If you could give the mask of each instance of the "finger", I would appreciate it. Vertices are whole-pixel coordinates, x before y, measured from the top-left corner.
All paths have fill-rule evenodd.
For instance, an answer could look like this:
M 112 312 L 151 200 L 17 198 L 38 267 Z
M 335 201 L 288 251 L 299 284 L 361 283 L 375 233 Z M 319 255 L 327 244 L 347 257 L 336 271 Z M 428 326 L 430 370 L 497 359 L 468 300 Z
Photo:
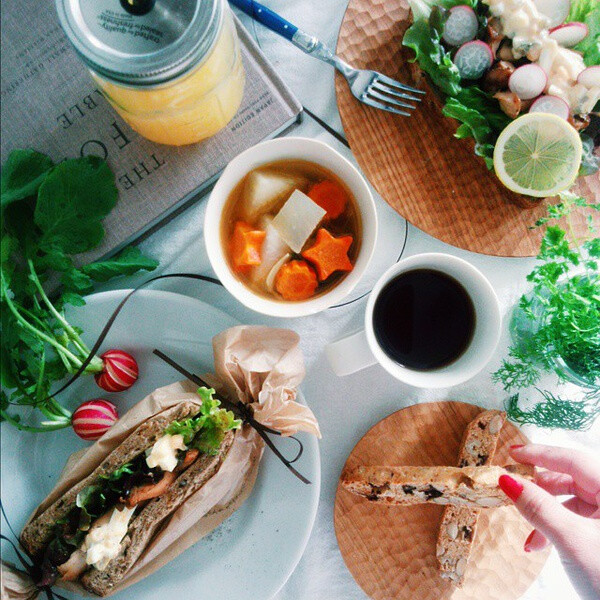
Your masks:
M 540 532 L 535 528 L 530 534 L 526 540 L 524 546 L 525 552 L 534 552 L 542 550 L 547 547 L 550 543 L 546 537 Z
M 569 499 L 562 504 L 564 506 L 573 512 L 581 516 L 591 518 L 600 518 L 600 511 L 598 511 L 596 506 L 591 505 L 575 497 Z M 534 528 L 524 543 L 524 548 L 525 552 L 534 552 L 542 550 L 547 547 L 550 543 L 546 537 L 541 532 Z
M 510 450 L 511 456 L 520 463 L 531 464 L 557 472 L 570 475 L 575 483 L 578 495 L 586 495 L 583 500 L 595 502 L 600 492 L 600 461 L 588 454 L 568 449 L 535 444 L 528 444 L 524 446 L 513 446 Z
M 550 541 L 560 548 L 564 546 L 572 535 L 573 530 L 581 528 L 582 519 L 559 503 L 554 497 L 534 483 L 524 479 L 517 479 L 507 475 L 501 475 L 498 484 L 507 496 L 514 502 L 516 507 L 523 516 Z
M 574 513 L 583 517 L 589 518 L 600 519 L 600 511 L 596 505 L 592 505 L 577 497 L 573 497 L 564 502 L 563 505 Z
M 557 473 L 552 471 L 543 471 L 536 471 L 535 478 L 535 483 L 552 495 L 554 496 L 567 495 L 575 495 L 575 492 L 573 478 L 569 475 L 561 473 Z

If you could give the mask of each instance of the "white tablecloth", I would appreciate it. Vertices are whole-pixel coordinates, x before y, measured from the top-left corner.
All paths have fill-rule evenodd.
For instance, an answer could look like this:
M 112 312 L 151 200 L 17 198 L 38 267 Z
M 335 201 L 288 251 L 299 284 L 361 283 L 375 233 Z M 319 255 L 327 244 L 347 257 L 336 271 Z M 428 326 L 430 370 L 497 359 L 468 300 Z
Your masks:
M 276 598 L 280 600 L 350 600 L 367 598 L 346 568 L 336 543 L 333 525 L 333 503 L 338 478 L 346 458 L 356 443 L 371 426 L 394 411 L 417 402 L 450 399 L 470 402 L 489 408 L 500 408 L 506 395 L 490 381 L 490 373 L 496 369 L 508 345 L 508 335 L 505 330 L 496 355 L 478 377 L 456 388 L 436 391 L 418 390 L 398 382 L 377 365 L 346 378 L 336 378 L 327 364 L 323 350 L 327 343 L 359 329 L 364 315 L 364 299 L 344 307 L 331 309 L 317 316 L 290 320 L 269 318 L 250 312 L 229 296 L 225 290 L 197 283 L 168 281 L 161 288 L 191 295 L 212 303 L 239 318 L 242 322 L 290 327 L 301 335 L 307 370 L 303 390 L 320 423 L 323 435 L 320 445 L 322 468 L 321 498 L 316 522 L 306 550 L 296 570 Z M 303 104 L 339 132 L 343 132 L 336 106 L 331 68 L 303 54 L 290 44 L 242 16 L 243 20 L 280 73 Z M 160 272 L 191 271 L 207 274 L 212 273 L 204 247 L 202 225 L 205 206 L 203 202 L 191 208 L 142 243 L 143 251 L 160 259 Z M 495 258 L 463 251 L 440 242 L 409 225 L 404 256 L 431 251 L 447 252 L 464 258 L 480 269 L 490 280 L 498 293 L 505 316 L 526 287 L 524 278 L 534 264 L 532 259 Z M 306 31 L 316 35 L 334 47 L 347 0 L 263 0 L 266 4 Z M 397 257 L 404 243 L 405 222 L 376 195 L 382 231 L 378 252 L 363 285 L 367 288 Z M 577 598 L 554 551 L 540 577 L 523 597 L 529 600 L 563 600 Z M 533 440 L 600 452 L 600 420 L 591 430 L 583 433 L 550 432 L 527 427 L 525 431 Z M 311 119 L 307 119 L 293 134 L 322 139 L 350 157 L 349 151 Z

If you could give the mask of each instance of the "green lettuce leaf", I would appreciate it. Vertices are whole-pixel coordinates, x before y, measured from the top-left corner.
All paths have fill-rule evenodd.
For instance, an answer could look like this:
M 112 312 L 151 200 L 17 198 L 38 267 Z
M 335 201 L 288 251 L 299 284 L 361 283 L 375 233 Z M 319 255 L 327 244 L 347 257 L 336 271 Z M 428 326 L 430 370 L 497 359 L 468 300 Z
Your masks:
M 11 152 L 2 168 L 2 175 L 0 181 L 0 196 L 2 208 L 14 202 L 34 195 L 46 177 L 53 166 L 52 160 L 47 156 L 33 150 L 22 150 L 18 149 Z
M 214 397 L 215 390 L 211 388 L 200 387 L 197 392 L 202 400 L 199 415 L 180 422 L 175 421 L 164 430 L 166 434 L 174 435 L 181 434 L 186 446 L 197 449 L 204 453 L 211 454 L 216 454 L 226 432 L 241 427 L 242 421 L 235 418 L 234 414 L 230 411 L 220 408 L 220 401 Z
M 405 33 L 403 40 L 403 45 L 414 50 L 415 54 L 414 61 L 418 62 L 420 68 L 428 74 L 435 86 L 448 96 L 456 96 L 461 89 L 461 79 L 457 68 L 454 64 L 449 53 L 441 44 L 439 34 L 426 20 L 422 19 L 414 22 Z
M 578 44 L 574 48 L 574 50 L 581 52 L 583 56 L 585 64 L 591 66 L 600 64 L 600 3 L 596 0 L 572 0 L 569 14 L 565 22 L 580 22 L 585 23 L 588 27 L 588 35 Z

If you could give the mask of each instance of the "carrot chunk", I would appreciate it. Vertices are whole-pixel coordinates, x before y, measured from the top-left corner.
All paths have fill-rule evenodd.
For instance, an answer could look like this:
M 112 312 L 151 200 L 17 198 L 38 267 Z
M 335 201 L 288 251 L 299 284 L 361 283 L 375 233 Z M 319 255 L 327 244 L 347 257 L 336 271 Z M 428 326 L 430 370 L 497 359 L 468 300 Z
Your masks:
M 230 243 L 230 253 L 233 266 L 235 271 L 242 272 L 247 272 L 251 266 L 255 266 L 261 264 L 261 251 L 263 242 L 266 236 L 265 231 L 255 229 L 247 223 L 239 220 L 235 225 L 232 237 Z
M 307 299 L 314 295 L 318 284 L 317 277 L 314 271 L 307 262 L 300 260 L 292 260 L 281 267 L 275 278 L 275 288 L 280 295 L 286 300 L 293 301 L 298 301 Z
M 348 200 L 348 195 L 345 189 L 339 184 L 334 181 L 329 180 L 325 180 L 313 185 L 307 195 L 318 205 L 326 211 L 325 219 L 335 219 L 341 215 L 344 211 Z
M 312 263 L 316 268 L 320 281 L 323 281 L 336 271 L 350 271 L 354 268 L 348 256 L 348 251 L 353 242 L 353 237 L 349 235 L 338 238 L 334 237 L 326 229 L 322 228 L 317 231 L 316 241 L 313 246 L 302 252 L 302 256 Z

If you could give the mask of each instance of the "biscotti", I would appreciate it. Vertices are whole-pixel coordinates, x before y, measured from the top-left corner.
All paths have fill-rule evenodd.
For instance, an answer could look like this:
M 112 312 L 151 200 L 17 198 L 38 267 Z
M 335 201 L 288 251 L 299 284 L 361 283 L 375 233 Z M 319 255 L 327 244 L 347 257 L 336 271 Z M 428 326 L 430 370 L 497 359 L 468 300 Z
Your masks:
M 446 506 L 440 522 L 436 548 L 436 554 L 441 577 L 450 580 L 456 587 L 462 587 L 472 547 L 475 539 L 480 509 L 471 508 L 460 506 Z M 465 430 L 458 457 L 458 466 L 484 466 L 490 462 L 495 453 L 499 436 L 505 420 L 505 413 L 497 410 L 482 411 L 469 424 Z
M 345 489 L 375 502 L 390 505 L 412 505 L 424 503 L 449 504 L 477 508 L 496 507 L 512 503 L 498 486 L 498 478 L 504 474 L 513 474 L 533 480 L 534 466 L 517 464 L 504 467 L 494 466 L 465 467 L 389 466 L 360 466 L 342 474 L 342 484 Z

